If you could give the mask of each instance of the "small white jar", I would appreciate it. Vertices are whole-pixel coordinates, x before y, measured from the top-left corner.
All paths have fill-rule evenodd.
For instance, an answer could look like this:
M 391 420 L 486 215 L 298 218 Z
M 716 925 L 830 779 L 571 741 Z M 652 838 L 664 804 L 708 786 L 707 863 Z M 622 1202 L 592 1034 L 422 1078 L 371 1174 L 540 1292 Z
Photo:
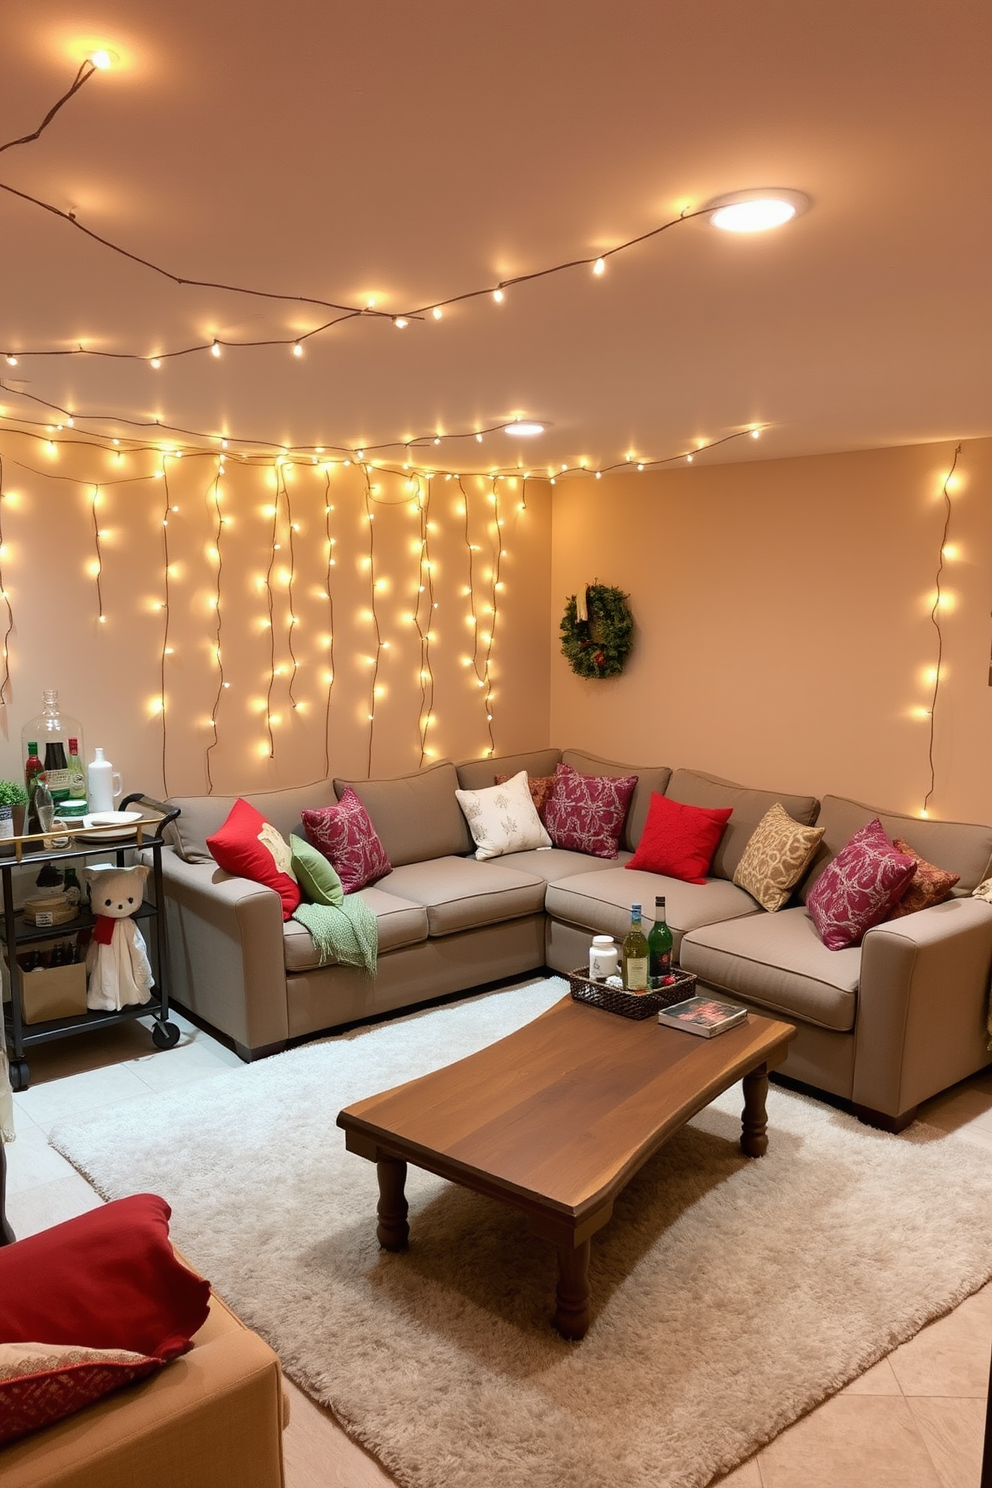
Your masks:
M 605 981 L 607 977 L 617 974 L 619 967 L 619 950 L 610 935 L 596 935 L 593 939 L 589 954 L 589 975 L 591 980 Z

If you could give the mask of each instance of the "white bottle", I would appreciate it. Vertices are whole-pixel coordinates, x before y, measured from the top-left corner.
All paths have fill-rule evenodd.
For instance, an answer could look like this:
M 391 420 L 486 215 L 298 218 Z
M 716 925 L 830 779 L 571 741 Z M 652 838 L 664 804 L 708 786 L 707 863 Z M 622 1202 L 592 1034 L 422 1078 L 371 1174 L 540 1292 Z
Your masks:
M 610 976 L 617 974 L 619 967 L 619 951 L 610 935 L 598 935 L 593 937 L 589 955 L 589 975 L 591 980 L 604 981 Z
M 95 758 L 87 766 L 87 777 L 89 808 L 91 813 L 108 812 L 114 810 L 114 795 L 113 768 L 111 763 L 105 760 L 103 748 L 95 748 Z

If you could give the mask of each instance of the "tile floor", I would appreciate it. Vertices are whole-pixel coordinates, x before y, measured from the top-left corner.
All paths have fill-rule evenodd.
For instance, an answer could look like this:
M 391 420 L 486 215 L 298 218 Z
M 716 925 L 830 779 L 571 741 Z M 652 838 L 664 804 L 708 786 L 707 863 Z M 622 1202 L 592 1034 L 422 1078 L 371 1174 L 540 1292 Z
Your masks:
M 720 1482 L 728 1488 L 978 1488 L 992 1335 L 992 1282 L 799 1422 Z M 235 1055 L 199 1029 L 178 1018 L 184 1032 L 176 1049 L 156 1052 L 142 1023 L 130 1023 L 31 1050 L 31 1088 L 15 1095 L 16 1141 L 8 1147 L 8 1213 L 15 1233 L 22 1237 L 93 1207 L 100 1200 L 83 1178 L 47 1144 L 47 1132 L 58 1122 L 241 1066 Z M 292 1419 L 284 1439 L 288 1488 L 387 1488 L 394 1480 L 339 1430 L 331 1414 L 290 1385 Z M 921 1115 L 961 1140 L 986 1145 L 992 1162 L 992 1068 L 928 1103 Z

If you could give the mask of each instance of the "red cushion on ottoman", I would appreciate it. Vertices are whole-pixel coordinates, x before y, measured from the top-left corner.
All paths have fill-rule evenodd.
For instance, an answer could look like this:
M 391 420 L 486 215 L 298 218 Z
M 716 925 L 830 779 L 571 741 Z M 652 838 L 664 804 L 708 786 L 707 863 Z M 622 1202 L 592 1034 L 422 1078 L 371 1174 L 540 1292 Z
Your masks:
M 71 1344 L 92 1348 L 121 1349 L 164 1360 L 187 1351 L 193 1334 L 205 1323 L 211 1286 L 178 1261 L 169 1241 L 170 1208 L 158 1195 L 142 1194 L 114 1201 L 0 1249 L 0 1342 Z

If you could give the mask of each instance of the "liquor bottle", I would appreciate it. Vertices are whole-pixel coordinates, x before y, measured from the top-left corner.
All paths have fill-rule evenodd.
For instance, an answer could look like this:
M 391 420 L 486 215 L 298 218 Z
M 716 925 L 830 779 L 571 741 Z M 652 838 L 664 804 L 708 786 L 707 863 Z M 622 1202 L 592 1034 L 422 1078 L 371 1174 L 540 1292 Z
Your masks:
M 655 898 L 655 917 L 653 926 L 648 936 L 649 972 L 649 987 L 651 990 L 673 983 L 672 970 L 673 936 L 666 919 L 666 901 L 662 895 Z
M 30 741 L 38 741 L 49 773 L 48 783 L 55 803 L 68 798 L 69 792 L 68 770 L 69 738 L 74 737 L 82 755 L 82 731 L 78 721 L 60 710 L 57 690 L 51 689 L 43 691 L 43 711 L 26 724 L 22 730 L 22 748 Z M 49 753 L 49 745 L 60 746 Z
M 631 924 L 622 946 L 622 971 L 624 990 L 640 994 L 648 991 L 648 943 L 642 928 L 640 904 L 633 904 L 631 908 Z
M 37 780 L 44 770 L 44 765 L 38 753 L 38 745 L 36 740 L 30 740 L 27 744 L 28 753 L 25 764 L 25 780 L 29 798 L 26 816 L 26 828 L 28 832 L 36 831 L 38 827 L 37 817 L 34 807 L 34 797 Z
M 73 800 L 86 800 L 86 779 L 83 765 L 79 750 L 79 742 L 76 737 L 70 736 L 68 742 L 69 755 L 68 760 L 69 790 L 69 798 Z

